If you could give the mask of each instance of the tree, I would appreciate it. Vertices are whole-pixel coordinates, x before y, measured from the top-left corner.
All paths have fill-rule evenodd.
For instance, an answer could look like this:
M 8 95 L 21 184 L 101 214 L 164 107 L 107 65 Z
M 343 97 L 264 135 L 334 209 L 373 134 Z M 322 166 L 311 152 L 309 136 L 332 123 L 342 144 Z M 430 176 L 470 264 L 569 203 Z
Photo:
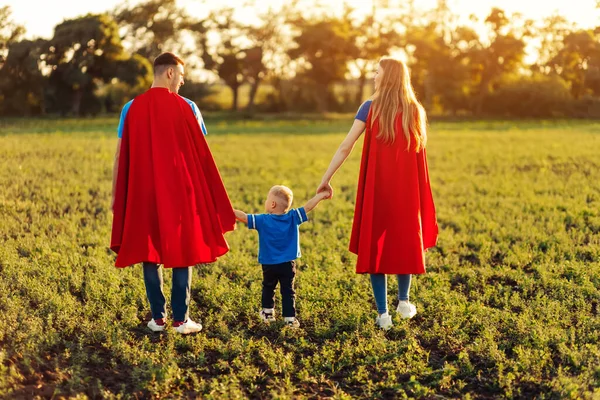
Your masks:
M 49 79 L 51 94 L 54 100 L 55 110 L 64 114 L 70 112 L 77 115 L 91 113 L 97 113 L 101 107 L 101 102 L 94 93 L 100 83 L 108 83 L 120 75 L 129 83 L 134 83 L 138 81 L 138 77 L 148 76 L 150 67 L 146 60 L 140 57 L 131 57 L 124 50 L 118 32 L 118 27 L 115 21 L 108 15 L 104 14 L 96 15 L 89 14 L 83 17 L 65 21 L 57 26 L 53 37 L 49 42 L 48 55 L 46 61 L 52 69 Z
M 394 28 L 394 21 L 389 18 L 382 18 L 377 23 L 375 20 L 375 14 L 364 17 L 358 24 L 349 19 L 345 22 L 352 27 L 351 39 L 356 49 L 356 57 L 351 62 L 356 68 L 359 74 L 358 79 L 358 90 L 354 102 L 356 106 L 361 105 L 364 95 L 364 89 L 366 82 L 368 73 L 374 70 L 380 58 L 389 54 L 392 49 L 401 47 L 403 38 Z M 349 18 L 351 9 L 344 14 L 344 18 Z M 399 15 L 395 15 L 396 20 Z
M 260 23 L 252 26 L 248 26 L 247 35 L 254 49 L 254 55 L 248 54 L 244 75 L 251 86 L 249 100 L 247 108 L 250 112 L 254 109 L 256 93 L 261 82 L 268 80 L 276 90 L 276 94 L 270 94 L 269 99 L 270 104 L 265 105 L 272 110 L 284 110 L 287 106 L 285 101 L 287 96 L 284 82 L 294 75 L 294 67 L 287 52 L 291 45 L 292 40 L 288 22 L 298 15 L 297 0 L 293 0 L 284 3 L 282 7 L 277 10 L 269 9 L 264 13 L 259 15 Z
M 12 21 L 11 16 L 12 12 L 9 6 L 0 7 L 0 68 L 2 68 L 7 56 L 9 46 L 20 38 L 25 32 L 25 30 L 23 26 L 16 24 Z
M 473 109 L 476 114 L 480 114 L 483 106 L 483 101 L 502 77 L 515 72 L 522 64 L 525 53 L 525 39 L 531 35 L 531 21 L 526 21 L 522 27 L 515 25 L 519 20 L 519 15 L 507 16 L 500 8 L 494 8 L 484 22 L 490 27 L 490 45 L 481 44 L 470 51 L 467 56 L 478 86 L 477 94 L 474 98 L 475 102 Z
M 474 85 L 467 55 L 481 47 L 480 39 L 476 32 L 469 27 L 457 25 L 457 17 L 453 15 L 445 2 L 441 1 L 436 8 L 421 17 L 413 11 L 410 15 L 412 21 L 424 21 L 418 24 L 409 22 L 406 33 L 413 84 L 424 105 L 428 110 L 432 111 L 439 107 L 454 114 L 460 111 L 469 109 L 469 99 L 474 92 Z
M 47 77 L 42 74 L 42 68 L 45 64 L 44 60 L 48 45 L 46 40 L 38 39 L 33 41 L 25 40 L 14 42 L 9 45 L 7 58 L 0 72 L 0 113 L 8 115 L 25 115 L 44 114 L 46 110 L 45 103 L 45 92 Z M 5 97 L 4 93 L 11 93 L 9 98 Z
M 207 19 L 198 22 L 192 26 L 196 39 L 197 44 L 201 52 L 201 56 L 205 69 L 210 70 L 216 73 L 232 91 L 233 95 L 233 99 L 231 108 L 234 112 L 238 110 L 239 89 L 243 82 L 243 59 L 245 56 L 245 50 L 239 43 L 242 36 L 242 28 L 240 24 L 234 20 L 233 16 L 234 12 L 234 8 L 225 8 L 212 12 Z M 208 42 L 208 36 L 212 33 L 217 33 L 220 37 L 220 43 L 214 47 L 209 47 Z
M 564 16 L 557 14 L 545 18 L 542 22 L 542 26 L 535 31 L 535 36 L 539 41 L 537 61 L 532 65 L 532 71 L 548 74 L 553 72 L 550 64 L 552 60 L 564 46 L 565 37 L 574 30 L 573 24 L 566 20 Z
M 562 47 L 554 57 L 550 60 L 549 64 L 553 71 L 559 75 L 570 85 L 571 93 L 574 98 L 578 99 L 586 94 L 600 95 L 600 55 L 599 32 L 592 30 L 581 30 L 572 32 L 565 36 Z
M 353 29 L 346 18 L 339 18 L 328 16 L 320 20 L 308 19 L 300 17 L 290 22 L 296 31 L 296 35 L 293 39 L 296 46 L 287 51 L 290 57 L 298 62 L 298 69 L 297 73 L 312 83 L 313 99 L 317 105 L 319 111 L 328 111 L 335 102 L 332 84 L 336 82 L 343 81 L 348 70 L 348 63 L 357 58 L 359 54 L 353 40 Z
M 248 105 L 249 110 L 253 109 L 256 95 L 259 86 L 266 74 L 265 55 L 272 55 L 276 47 L 275 40 L 279 27 L 275 22 L 280 20 L 280 13 L 268 13 L 262 16 L 262 23 L 256 26 L 242 24 L 234 18 L 235 9 L 231 8 L 223 8 L 212 12 L 209 17 L 190 26 L 201 54 L 205 69 L 212 71 L 217 74 L 232 91 L 233 97 L 231 109 L 236 112 L 239 107 L 239 88 L 246 82 L 250 83 L 251 87 Z M 213 46 L 208 44 L 209 35 L 216 35 L 220 37 L 220 42 Z
M 178 53 L 182 49 L 181 42 L 181 34 L 189 26 L 189 19 L 184 10 L 176 5 L 176 0 L 150 0 L 130 7 L 126 4 L 115 12 L 114 17 L 120 27 L 124 28 L 125 34 L 122 39 L 131 43 L 133 47 L 133 51 L 148 59 L 152 59 L 167 49 Z

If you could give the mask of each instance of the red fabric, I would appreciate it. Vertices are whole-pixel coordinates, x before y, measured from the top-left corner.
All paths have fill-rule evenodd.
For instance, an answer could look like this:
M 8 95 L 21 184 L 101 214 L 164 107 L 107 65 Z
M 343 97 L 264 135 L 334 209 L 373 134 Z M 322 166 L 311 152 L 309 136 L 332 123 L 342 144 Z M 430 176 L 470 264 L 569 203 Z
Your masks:
M 385 144 L 377 138 L 379 128 L 377 120 L 371 129 L 371 113 L 369 113 L 364 143 L 350 246 L 350 251 L 358 255 L 356 273 L 401 274 L 421 274 L 425 272 L 425 263 L 424 250 L 436 245 L 438 230 L 433 199 L 429 181 L 426 151 L 407 150 L 407 142 L 402 129 L 401 114 L 397 117 L 395 125 L 396 139 L 392 145 Z
M 163 88 L 154 88 L 135 98 L 127 113 L 121 142 L 112 231 L 111 249 L 117 253 L 116 266 L 123 267 L 142 262 L 152 262 L 162 264 L 166 267 L 185 267 L 201 263 L 213 262 L 228 251 L 229 247 L 223 234 L 234 229 L 235 217 L 231 204 L 208 146 L 190 106 L 182 97 Z

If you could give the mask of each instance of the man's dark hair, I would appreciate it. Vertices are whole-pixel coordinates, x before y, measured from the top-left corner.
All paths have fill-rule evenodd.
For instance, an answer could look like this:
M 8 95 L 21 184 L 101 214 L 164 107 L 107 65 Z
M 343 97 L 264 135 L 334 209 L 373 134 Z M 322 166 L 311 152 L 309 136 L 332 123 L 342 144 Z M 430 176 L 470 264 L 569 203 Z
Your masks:
M 157 74 L 164 72 L 167 67 L 181 65 L 185 65 L 185 62 L 181 58 L 170 52 L 164 52 L 155 58 L 153 63 L 154 73 Z

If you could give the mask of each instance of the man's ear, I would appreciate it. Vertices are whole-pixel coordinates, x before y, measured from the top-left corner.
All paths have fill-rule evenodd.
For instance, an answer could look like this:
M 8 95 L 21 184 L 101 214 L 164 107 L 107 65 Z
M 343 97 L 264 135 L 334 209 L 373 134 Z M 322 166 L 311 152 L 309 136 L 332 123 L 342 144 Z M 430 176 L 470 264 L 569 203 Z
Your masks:
M 174 74 L 174 69 L 171 67 L 170 66 L 167 70 L 167 76 L 169 79 L 173 79 L 172 78 Z
M 274 209 L 277 207 L 277 202 L 275 201 L 271 201 L 271 208 Z

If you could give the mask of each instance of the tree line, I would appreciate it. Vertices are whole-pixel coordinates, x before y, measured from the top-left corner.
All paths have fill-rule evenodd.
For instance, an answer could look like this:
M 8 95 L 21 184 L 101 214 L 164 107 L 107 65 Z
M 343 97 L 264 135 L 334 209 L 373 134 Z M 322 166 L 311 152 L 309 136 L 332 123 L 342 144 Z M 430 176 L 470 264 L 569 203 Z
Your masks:
M 308 15 L 292 0 L 280 9 L 259 11 L 251 22 L 242 22 L 232 7 L 215 9 L 202 19 L 191 15 L 174 0 L 148 0 L 136 5 L 125 3 L 110 13 L 91 14 L 64 21 L 57 25 L 51 38 L 24 39 L 25 28 L 13 22 L 9 6 L 0 7 L 0 115 L 93 115 L 103 112 L 115 112 L 129 99 L 147 89 L 152 79 L 151 60 L 162 51 L 172 51 L 186 58 L 188 71 L 205 70 L 204 76 L 218 77 L 218 84 L 197 78 L 187 82 L 181 92 L 207 108 L 217 108 L 209 99 L 218 87 L 225 86 L 231 93 L 230 110 L 274 112 L 290 111 L 353 112 L 369 93 L 371 74 L 381 56 L 401 52 L 407 59 L 417 93 L 430 113 L 455 116 L 538 117 L 600 117 L 600 29 L 581 29 L 558 14 L 536 22 L 494 7 L 483 21 L 461 22 L 444 0 L 431 10 L 418 10 L 410 0 L 391 11 L 383 4 L 366 13 L 347 8 L 338 15 L 327 9 Z M 533 46 L 537 56 L 534 62 L 526 60 L 526 46 Z M 247 87 L 242 108 L 241 87 Z

